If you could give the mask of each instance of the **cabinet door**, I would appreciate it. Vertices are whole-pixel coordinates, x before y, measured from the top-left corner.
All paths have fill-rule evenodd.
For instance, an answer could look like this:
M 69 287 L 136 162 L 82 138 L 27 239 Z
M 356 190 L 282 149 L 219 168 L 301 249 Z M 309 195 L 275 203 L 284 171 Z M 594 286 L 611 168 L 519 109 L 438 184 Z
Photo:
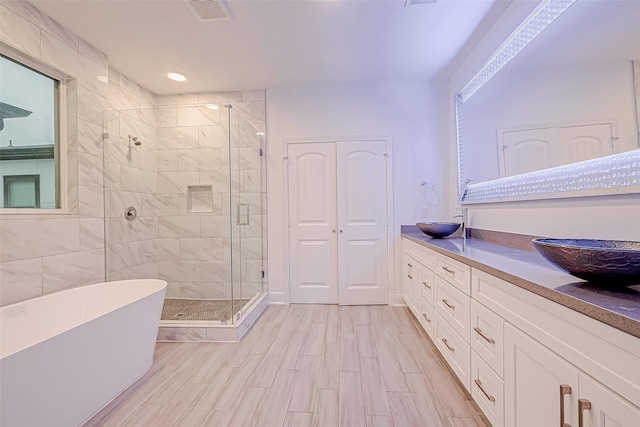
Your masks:
M 577 426 L 577 400 L 579 371 L 572 365 L 539 343 L 507 323 L 505 327 L 505 370 L 504 374 L 505 392 L 505 425 L 513 427 L 538 427 L 563 425 L 562 422 Z
M 415 270 L 415 275 L 413 281 L 413 309 L 417 316 L 420 314 L 422 309 L 423 277 L 425 267 L 418 263 Z
M 413 299 L 413 274 L 416 263 L 412 258 L 405 254 L 403 258 L 403 292 L 407 305 L 411 306 Z
M 579 391 L 580 402 L 577 409 L 581 410 L 582 419 L 579 419 L 578 427 L 617 427 L 640 426 L 640 409 L 584 373 L 580 373 L 579 380 Z

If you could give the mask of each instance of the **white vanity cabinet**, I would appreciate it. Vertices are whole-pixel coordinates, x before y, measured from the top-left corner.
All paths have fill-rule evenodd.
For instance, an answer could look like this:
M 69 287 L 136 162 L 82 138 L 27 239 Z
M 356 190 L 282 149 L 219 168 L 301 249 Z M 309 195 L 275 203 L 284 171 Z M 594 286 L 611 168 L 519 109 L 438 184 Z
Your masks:
M 475 301 L 504 319 L 504 361 L 504 425 L 515 427 L 563 426 L 582 427 L 626 426 L 633 427 L 640 425 L 640 340 L 602 323 L 478 270 L 474 269 L 472 275 L 472 294 Z M 476 399 L 480 407 L 484 406 Z
M 405 239 L 403 249 L 404 249 L 403 260 L 403 289 L 405 302 L 419 321 L 429 336 L 433 338 L 435 323 L 435 311 L 433 307 L 434 279 L 433 271 L 436 261 L 434 253 L 426 248 Z
M 405 303 L 412 309 L 414 305 L 414 284 L 415 278 L 419 271 L 419 266 L 416 260 L 414 259 L 405 251 L 403 258 L 403 291 Z
M 470 267 L 415 243 L 404 239 L 404 256 L 406 267 L 411 263 L 413 274 L 406 274 L 405 280 L 411 280 L 408 276 L 413 276 L 411 292 L 408 285 L 404 286 L 405 292 L 405 300 L 417 318 L 467 390 L 470 388 Z M 415 275 L 415 264 L 421 269 L 421 276 Z M 421 306 L 417 302 L 418 294 L 422 297 Z M 413 297 L 408 297 L 406 293 L 411 293 Z
M 449 365 L 494 427 L 544 427 L 548 426 L 579 427 L 640 427 L 640 339 L 561 305 L 534 293 L 404 238 L 405 257 L 420 267 L 418 279 L 402 289 L 412 294 L 410 307 Z
M 541 344 L 511 325 L 506 325 L 506 349 L 505 379 L 506 411 L 505 415 L 506 425 L 517 427 L 565 425 L 581 427 L 631 427 L 640 426 L 640 409 L 623 398 Z

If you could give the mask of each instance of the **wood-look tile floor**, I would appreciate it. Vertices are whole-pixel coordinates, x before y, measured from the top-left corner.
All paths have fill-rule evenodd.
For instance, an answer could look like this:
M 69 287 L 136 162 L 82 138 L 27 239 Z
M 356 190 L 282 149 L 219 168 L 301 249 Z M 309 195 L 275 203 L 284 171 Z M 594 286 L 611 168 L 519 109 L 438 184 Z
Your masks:
M 88 422 L 85 426 L 173 426 L 196 427 L 204 426 L 319 427 L 364 427 L 385 426 L 472 427 L 485 426 L 482 416 L 450 372 L 422 329 L 405 308 L 385 306 L 271 305 L 240 343 L 157 343 L 153 367 L 143 377 Z

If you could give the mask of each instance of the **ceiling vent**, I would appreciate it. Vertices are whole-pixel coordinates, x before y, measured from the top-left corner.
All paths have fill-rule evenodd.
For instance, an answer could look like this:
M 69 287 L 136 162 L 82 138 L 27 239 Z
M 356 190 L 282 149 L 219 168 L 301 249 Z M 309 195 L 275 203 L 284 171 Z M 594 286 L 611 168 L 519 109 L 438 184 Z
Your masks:
M 208 21 L 212 20 L 225 19 L 231 17 L 227 5 L 221 0 L 185 0 L 189 7 L 200 21 Z
M 437 0 L 405 0 L 404 7 L 417 5 L 421 5 L 419 6 L 426 4 L 436 3 Z

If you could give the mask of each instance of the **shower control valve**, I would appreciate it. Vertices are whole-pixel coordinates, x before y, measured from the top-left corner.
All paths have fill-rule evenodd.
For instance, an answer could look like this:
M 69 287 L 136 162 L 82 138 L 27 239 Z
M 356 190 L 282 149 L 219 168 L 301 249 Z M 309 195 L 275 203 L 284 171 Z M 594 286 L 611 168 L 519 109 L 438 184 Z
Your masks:
M 126 208 L 124 212 L 124 215 L 127 220 L 132 221 L 136 219 L 137 217 L 137 210 L 134 206 L 130 206 Z

